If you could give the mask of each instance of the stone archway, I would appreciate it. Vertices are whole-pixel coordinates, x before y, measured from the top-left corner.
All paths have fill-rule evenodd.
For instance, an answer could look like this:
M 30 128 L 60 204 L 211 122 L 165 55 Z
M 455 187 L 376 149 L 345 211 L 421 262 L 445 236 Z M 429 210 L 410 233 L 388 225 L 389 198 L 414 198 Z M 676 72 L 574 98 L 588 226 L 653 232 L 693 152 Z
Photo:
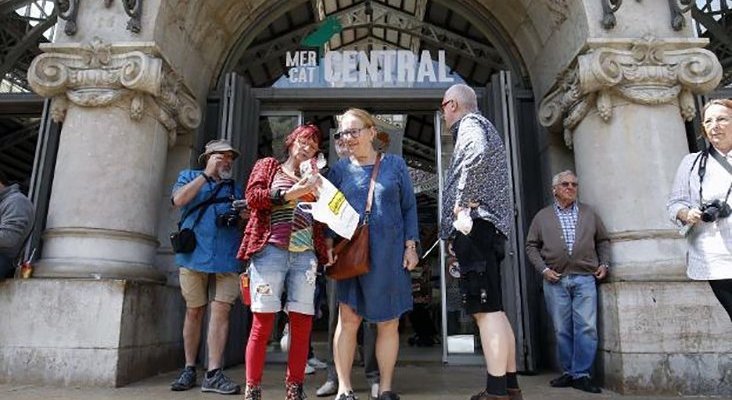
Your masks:
M 157 284 L 166 280 L 159 267 L 170 263 L 170 256 L 157 251 L 172 224 L 166 190 L 170 172 L 189 163 L 193 134 L 200 123 L 202 103 L 226 66 L 232 49 L 247 46 L 242 42 L 291 2 L 258 0 L 208 2 L 188 0 L 143 2 L 139 31 L 127 30 L 126 3 L 76 1 L 76 34 L 58 36 L 31 65 L 28 74 L 35 92 L 54 99 L 52 113 L 63 125 L 45 246 L 37 274 L 47 278 L 16 286 L 16 296 L 27 299 L 40 292 L 47 299 L 26 314 L 38 319 L 32 324 L 16 315 L 6 326 L 19 327 L 11 341 L 3 340 L 3 354 L 11 354 L 5 368 L 21 380 L 72 384 L 121 385 L 167 367 L 182 350 L 169 326 L 161 326 L 144 305 L 152 301 L 168 311 L 170 326 L 180 321 L 176 289 Z M 483 29 L 529 81 L 537 99 L 544 99 L 539 115 L 551 131 L 570 130 L 583 201 L 594 205 L 612 233 L 614 266 L 611 283 L 602 286 L 602 320 L 601 369 L 606 386 L 622 391 L 680 392 L 690 394 L 731 394 L 732 388 L 717 385 L 731 367 L 732 339 L 703 284 L 686 282 L 683 276 L 683 244 L 668 225 L 661 211 L 676 163 L 686 151 L 683 119 L 692 116 L 688 98 L 714 87 L 722 76 L 718 61 L 694 37 L 689 24 L 670 26 L 667 2 L 627 2 L 614 13 L 615 25 L 602 23 L 609 15 L 604 2 L 592 0 L 462 0 L 450 3 L 476 21 L 495 21 Z M 96 323 L 85 313 L 90 303 L 104 319 L 109 335 L 95 339 Z M 39 325 L 69 332 L 77 340 L 59 341 L 44 337 Z M 47 304 L 64 304 L 61 322 Z M 80 368 L 68 368 L 68 354 L 75 354 Z M 638 325 L 645 339 L 638 342 Z M 641 40 L 650 32 L 654 38 Z

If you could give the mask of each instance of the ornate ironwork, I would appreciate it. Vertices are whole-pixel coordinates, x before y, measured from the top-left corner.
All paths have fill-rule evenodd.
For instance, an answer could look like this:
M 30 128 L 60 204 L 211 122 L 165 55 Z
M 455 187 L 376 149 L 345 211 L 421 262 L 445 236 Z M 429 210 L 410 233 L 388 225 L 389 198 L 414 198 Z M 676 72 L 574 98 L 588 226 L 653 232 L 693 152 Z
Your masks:
M 73 36 L 77 31 L 77 23 L 76 21 L 78 13 L 78 9 L 80 0 L 54 0 L 55 5 L 58 12 L 58 17 L 66 21 L 64 28 L 64 32 L 69 36 Z
M 671 25 L 674 30 L 679 31 L 683 29 L 685 25 L 685 19 L 683 14 L 689 11 L 693 6 L 694 0 L 668 0 L 669 7 L 671 14 Z M 601 23 L 604 29 L 609 30 L 614 28 L 616 24 L 616 19 L 615 14 L 622 4 L 623 0 L 600 0 L 602 5 L 603 13 L 603 17 Z M 642 0 L 635 0 L 640 3 Z
M 691 10 L 692 17 L 697 22 L 696 27 L 698 36 L 704 38 L 708 38 L 710 42 L 707 48 L 716 54 L 724 69 L 724 76 L 722 82 L 722 86 L 728 85 L 732 84 L 732 4 L 723 1 L 707 0 L 702 4 L 697 3 Z
M 139 33 L 141 29 L 141 20 L 142 8 L 143 0 L 121 0 L 126 13 L 131 17 L 127 25 L 127 29 L 134 33 Z M 112 1 L 110 0 L 104 0 L 107 1 Z

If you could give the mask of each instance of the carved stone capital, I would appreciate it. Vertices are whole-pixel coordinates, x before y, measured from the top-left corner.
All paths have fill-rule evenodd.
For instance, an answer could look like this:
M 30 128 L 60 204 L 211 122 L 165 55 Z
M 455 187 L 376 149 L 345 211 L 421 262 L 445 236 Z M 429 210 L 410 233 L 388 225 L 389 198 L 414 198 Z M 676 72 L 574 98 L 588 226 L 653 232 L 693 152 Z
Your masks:
M 650 37 L 634 40 L 592 40 L 586 53 L 578 56 L 576 61 L 558 80 L 553 89 L 542 101 L 539 111 L 541 124 L 554 130 L 564 129 L 565 141 L 572 148 L 572 131 L 594 105 L 603 120 L 607 123 L 612 117 L 612 94 L 637 104 L 654 105 L 678 102 L 682 116 L 687 120 L 693 119 L 696 113 L 693 95 L 709 92 L 718 86 L 722 77 L 722 68 L 715 54 L 700 47 L 706 44 L 706 40 L 692 39 L 674 42 L 665 41 Z
M 28 70 L 28 81 L 35 92 L 44 97 L 53 97 L 52 117 L 59 123 L 63 120 L 69 102 L 84 107 L 122 106 L 129 109 L 131 119 L 138 120 L 146 113 L 157 119 L 168 129 L 172 146 L 177 130 L 194 130 L 201 122 L 201 110 L 195 99 L 182 83 L 180 78 L 164 60 L 151 54 L 155 46 L 142 46 L 134 47 L 125 45 L 113 46 L 95 38 L 91 43 L 82 46 L 77 44 L 41 47 L 47 52 L 36 57 Z

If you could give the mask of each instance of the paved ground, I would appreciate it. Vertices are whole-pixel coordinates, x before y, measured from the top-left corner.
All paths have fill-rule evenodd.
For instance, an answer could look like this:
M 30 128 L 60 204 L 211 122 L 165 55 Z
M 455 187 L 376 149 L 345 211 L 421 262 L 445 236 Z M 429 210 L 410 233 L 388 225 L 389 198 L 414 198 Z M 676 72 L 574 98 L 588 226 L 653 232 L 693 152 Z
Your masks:
M 140 399 L 169 400 L 177 400 L 241 398 L 243 396 L 226 396 L 202 393 L 198 387 L 186 392 L 170 392 L 169 385 L 177 373 L 172 372 L 154 377 L 118 389 L 80 388 L 59 388 L 30 385 L 0 385 L 0 400 L 78 400 L 82 399 L 117 400 Z M 467 399 L 479 390 L 480 383 L 484 381 L 484 372 L 480 367 L 462 366 L 444 366 L 438 363 L 417 363 L 398 366 L 396 374 L 395 388 L 403 400 L 455 400 Z M 595 395 L 585 393 L 571 388 L 559 389 L 548 387 L 548 381 L 555 375 L 543 374 L 534 376 L 523 376 L 519 378 L 526 400 L 570 400 L 603 399 L 644 400 L 679 399 L 672 397 L 646 396 L 624 396 L 608 391 Z M 268 364 L 265 373 L 265 381 L 263 385 L 263 396 L 264 400 L 277 399 L 284 399 L 283 383 L 285 366 L 281 364 Z M 314 375 L 308 376 L 306 382 L 306 392 L 310 400 L 316 399 L 315 391 L 325 378 L 325 371 L 319 371 Z M 367 400 L 367 386 L 361 372 L 357 369 L 354 374 L 354 383 L 357 394 L 362 400 Z M 243 366 L 228 369 L 226 373 L 237 381 L 243 381 L 244 373 Z

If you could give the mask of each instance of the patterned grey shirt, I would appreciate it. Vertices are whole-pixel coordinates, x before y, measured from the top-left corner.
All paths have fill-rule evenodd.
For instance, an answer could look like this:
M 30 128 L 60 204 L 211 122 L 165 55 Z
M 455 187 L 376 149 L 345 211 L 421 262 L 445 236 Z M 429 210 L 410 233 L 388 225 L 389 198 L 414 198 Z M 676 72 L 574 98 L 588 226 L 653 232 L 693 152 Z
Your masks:
M 471 213 L 474 217 L 486 220 L 494 224 L 499 231 L 508 237 L 511 227 L 512 209 L 509 190 L 508 168 L 505 150 L 501 137 L 491 122 L 478 113 L 469 113 L 464 116 L 450 128 L 455 140 L 455 146 L 445 181 L 442 208 L 440 236 L 443 240 L 454 236 L 455 230 L 452 224 L 454 220 L 454 208 L 456 204 L 466 208 L 470 202 L 476 202 L 480 205 Z

